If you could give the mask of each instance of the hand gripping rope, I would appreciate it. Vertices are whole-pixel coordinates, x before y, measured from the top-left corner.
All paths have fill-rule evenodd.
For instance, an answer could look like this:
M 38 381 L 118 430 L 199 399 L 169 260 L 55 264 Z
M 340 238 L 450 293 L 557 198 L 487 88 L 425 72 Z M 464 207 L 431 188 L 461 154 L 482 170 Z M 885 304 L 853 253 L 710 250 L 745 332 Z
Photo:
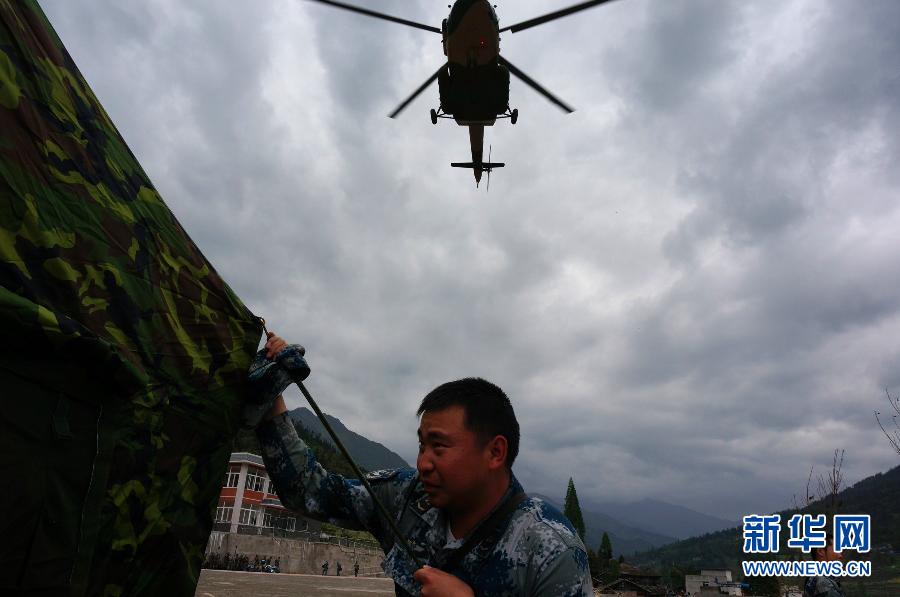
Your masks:
M 374 504 L 389 526 L 399 544 L 413 560 L 418 568 L 422 568 L 424 564 L 416 556 L 389 513 L 377 497 L 365 476 L 352 457 L 327 420 L 314 399 L 300 379 L 295 378 L 293 372 L 289 372 L 294 382 L 298 387 L 308 402 L 323 426 L 360 481 L 369 493 Z M 264 331 L 268 337 L 268 331 L 265 326 L 265 320 L 260 318 Z

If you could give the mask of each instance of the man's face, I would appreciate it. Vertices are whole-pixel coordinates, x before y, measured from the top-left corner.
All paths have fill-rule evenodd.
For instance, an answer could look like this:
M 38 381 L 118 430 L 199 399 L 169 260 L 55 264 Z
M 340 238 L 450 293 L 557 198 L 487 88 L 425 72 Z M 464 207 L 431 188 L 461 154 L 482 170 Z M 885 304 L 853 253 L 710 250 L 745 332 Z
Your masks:
M 439 411 L 430 411 L 423 413 L 418 431 L 419 441 L 419 452 L 417 466 L 421 481 L 432 505 L 441 508 L 465 508 L 467 504 L 479 500 L 491 468 L 489 448 L 481 442 L 476 434 L 466 428 L 464 407 L 452 406 Z

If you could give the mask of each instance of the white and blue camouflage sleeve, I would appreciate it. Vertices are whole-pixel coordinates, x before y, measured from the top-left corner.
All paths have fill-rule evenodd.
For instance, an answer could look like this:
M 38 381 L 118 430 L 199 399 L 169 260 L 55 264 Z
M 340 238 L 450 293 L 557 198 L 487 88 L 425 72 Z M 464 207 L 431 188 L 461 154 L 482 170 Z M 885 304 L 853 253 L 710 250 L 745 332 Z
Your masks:
M 556 553 L 553 558 L 548 560 L 538 572 L 531 595 L 538 597 L 589 597 L 593 595 L 593 589 L 588 568 L 588 564 L 585 552 L 577 548 L 570 548 L 562 552 Z
M 386 532 L 386 525 L 377 512 L 371 497 L 361 482 L 328 472 L 316 459 L 312 449 L 299 437 L 287 412 L 262 423 L 257 429 L 264 461 L 279 498 L 285 507 L 315 519 L 345 528 L 370 531 L 380 542 L 391 541 Z M 396 470 L 368 474 L 367 479 L 391 516 L 395 516 L 401 507 L 403 491 L 414 478 L 414 470 Z
M 593 597 L 593 588 L 589 570 L 586 549 L 571 524 L 562 514 L 541 500 L 531 499 L 525 510 L 527 514 L 516 519 L 513 524 L 520 527 L 520 531 L 511 533 L 505 550 L 516 554 L 511 560 L 520 564 L 513 569 L 522 571 L 523 576 L 520 581 L 523 594 L 533 597 Z
M 812 577 L 807 579 L 804 585 L 804 597 L 844 597 L 845 593 L 840 584 L 836 580 L 829 577 Z

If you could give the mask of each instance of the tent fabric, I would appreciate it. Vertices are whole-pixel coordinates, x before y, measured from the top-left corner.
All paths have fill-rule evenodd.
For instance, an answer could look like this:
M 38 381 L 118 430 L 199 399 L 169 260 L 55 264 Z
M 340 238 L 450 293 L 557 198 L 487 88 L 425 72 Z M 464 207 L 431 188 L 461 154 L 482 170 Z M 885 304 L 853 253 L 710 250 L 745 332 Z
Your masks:
M 0 493 L 0 594 L 57 595 L 193 595 L 234 435 L 239 428 L 247 369 L 258 345 L 263 328 L 211 266 L 170 212 L 80 73 L 35 0 L 0 0 L 0 393 L 0 472 L 6 485 Z

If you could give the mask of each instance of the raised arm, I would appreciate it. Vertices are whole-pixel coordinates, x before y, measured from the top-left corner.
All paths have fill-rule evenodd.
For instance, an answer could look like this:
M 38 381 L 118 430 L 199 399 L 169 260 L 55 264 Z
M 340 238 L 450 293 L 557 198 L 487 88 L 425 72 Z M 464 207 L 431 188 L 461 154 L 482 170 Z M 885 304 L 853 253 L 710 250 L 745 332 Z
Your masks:
M 370 531 L 381 543 L 392 542 L 368 492 L 359 481 L 328 472 L 317 460 L 312 450 L 298 435 L 282 397 L 278 395 L 264 421 L 256 428 L 265 464 L 281 502 L 289 509 L 319 520 L 346 528 Z M 414 470 L 385 472 L 367 475 L 367 479 L 388 511 L 393 515 L 401 508 L 403 491 L 413 481 Z M 272 334 L 266 346 L 266 355 L 288 370 L 294 365 L 289 361 L 282 363 L 283 355 L 288 354 L 290 347 L 280 338 Z M 283 389 L 283 384 L 265 383 L 259 387 Z M 273 371 L 272 376 L 279 375 L 278 371 Z M 304 360 L 303 366 L 308 368 Z
M 366 490 L 359 481 L 347 479 L 339 475 L 330 473 L 317 461 L 314 453 L 298 435 L 288 413 L 284 411 L 262 423 L 257 430 L 266 467 L 280 499 L 286 508 L 306 515 L 312 518 L 347 528 L 368 530 L 374 533 L 376 525 L 374 505 Z

